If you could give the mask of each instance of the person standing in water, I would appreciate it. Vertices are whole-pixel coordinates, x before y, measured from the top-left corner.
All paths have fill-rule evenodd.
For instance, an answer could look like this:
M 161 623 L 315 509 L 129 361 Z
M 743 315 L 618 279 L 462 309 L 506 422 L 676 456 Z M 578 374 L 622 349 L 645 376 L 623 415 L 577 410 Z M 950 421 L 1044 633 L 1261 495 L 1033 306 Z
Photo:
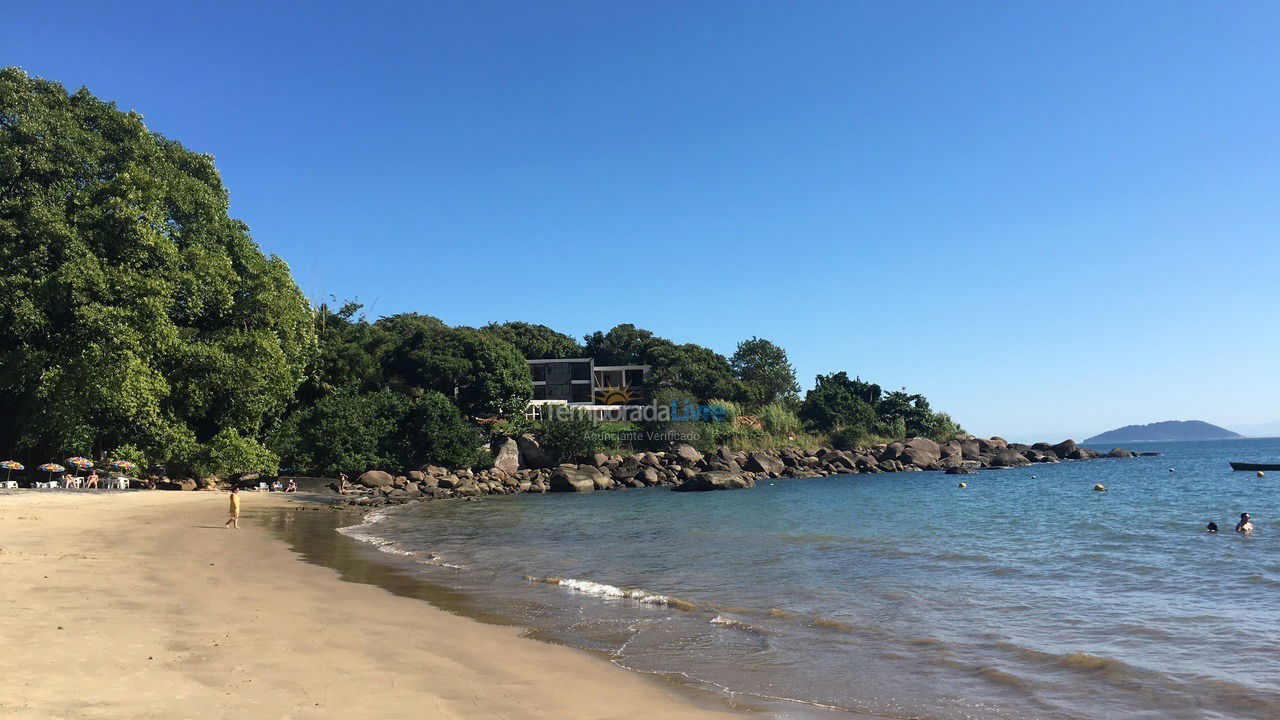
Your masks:
M 1216 523 L 1211 521 L 1207 524 L 1206 531 L 1209 533 L 1217 533 L 1219 529 Z
M 225 528 L 239 529 L 238 521 L 240 510 L 239 487 L 232 487 L 229 503 L 229 513 L 230 517 L 224 525 Z
M 1242 513 L 1240 516 L 1240 520 L 1235 528 L 1235 532 L 1248 535 L 1252 533 L 1253 527 L 1248 513 Z

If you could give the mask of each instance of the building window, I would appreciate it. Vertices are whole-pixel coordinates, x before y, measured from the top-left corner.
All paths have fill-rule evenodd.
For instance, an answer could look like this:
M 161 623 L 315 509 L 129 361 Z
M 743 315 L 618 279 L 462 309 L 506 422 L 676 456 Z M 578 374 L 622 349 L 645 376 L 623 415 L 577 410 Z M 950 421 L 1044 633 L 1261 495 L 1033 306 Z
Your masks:
M 572 380 L 591 380 L 590 370 L 591 370 L 589 362 L 577 362 L 572 364 Z
M 536 382 L 544 382 L 546 379 L 546 368 L 544 364 L 538 363 L 536 364 L 530 364 L 530 369 L 532 380 Z
M 625 384 L 634 387 L 638 387 L 644 383 L 644 374 L 642 370 L 636 369 L 629 369 L 625 371 Z
M 545 385 L 536 385 L 533 389 L 533 394 L 532 399 L 537 400 L 543 400 L 547 399 L 547 390 Z
M 591 402 L 591 388 L 589 384 L 583 383 L 576 383 L 572 385 L 570 401 L 576 403 L 586 403 Z

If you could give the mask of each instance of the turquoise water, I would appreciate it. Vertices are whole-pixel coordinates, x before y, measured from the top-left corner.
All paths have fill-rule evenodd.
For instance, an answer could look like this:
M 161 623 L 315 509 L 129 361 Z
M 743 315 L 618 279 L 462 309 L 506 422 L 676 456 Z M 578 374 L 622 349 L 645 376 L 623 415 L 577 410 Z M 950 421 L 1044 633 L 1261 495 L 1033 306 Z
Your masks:
M 895 717 L 964 718 L 1280 718 L 1280 521 L 1275 508 L 1280 471 L 1265 478 L 1230 470 L 1226 460 L 1280 461 L 1280 439 L 1142 445 L 1164 457 L 1098 460 L 951 476 L 928 472 L 769 481 L 750 491 L 675 493 L 662 489 L 429 503 L 380 512 L 346 533 L 381 546 L 390 561 L 409 564 L 429 580 L 469 593 L 484 609 L 512 617 L 547 638 L 608 652 L 623 667 L 686 678 L 748 702 L 766 702 L 776 716 L 800 718 L 859 712 Z M 1247 538 L 1230 532 L 1240 511 L 1254 515 L 1255 534 Z M 1203 532 L 1210 519 L 1224 530 L 1217 536 Z

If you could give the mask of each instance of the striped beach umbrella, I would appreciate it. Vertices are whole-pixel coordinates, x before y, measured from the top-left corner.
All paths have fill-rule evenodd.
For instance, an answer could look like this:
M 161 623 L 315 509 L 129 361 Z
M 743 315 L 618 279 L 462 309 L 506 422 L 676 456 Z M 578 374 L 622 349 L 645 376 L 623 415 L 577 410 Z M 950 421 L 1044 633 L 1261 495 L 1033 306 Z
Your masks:
M 127 460 L 116 460 L 111 463 L 111 467 L 126 471 L 135 469 L 137 467 L 135 463 Z
M 6 480 L 10 480 L 11 478 L 12 471 L 17 470 L 24 470 L 25 468 L 22 464 L 12 460 L 7 460 L 0 463 L 0 469 L 4 469 L 8 472 Z

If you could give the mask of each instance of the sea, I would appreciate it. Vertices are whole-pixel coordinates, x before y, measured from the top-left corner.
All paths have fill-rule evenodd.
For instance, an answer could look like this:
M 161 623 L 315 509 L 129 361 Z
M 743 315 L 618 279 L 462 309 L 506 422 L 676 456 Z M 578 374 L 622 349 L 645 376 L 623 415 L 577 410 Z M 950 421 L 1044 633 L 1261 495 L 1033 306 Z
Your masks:
M 351 549 L 439 590 L 458 611 L 523 627 L 534 637 L 595 651 L 623 668 L 656 675 L 775 718 L 877 717 L 938 719 L 1177 718 L 1280 718 L 1280 473 L 1232 472 L 1227 461 L 1280 462 L 1280 438 L 1143 444 L 1130 448 L 1162 456 L 1043 464 L 960 476 L 923 472 L 767 480 L 750 490 L 678 494 L 667 488 L 483 498 L 477 502 L 431 502 L 377 510 L 335 529 Z M 1232 532 L 1241 512 L 1251 513 L 1255 530 L 1250 537 Z

